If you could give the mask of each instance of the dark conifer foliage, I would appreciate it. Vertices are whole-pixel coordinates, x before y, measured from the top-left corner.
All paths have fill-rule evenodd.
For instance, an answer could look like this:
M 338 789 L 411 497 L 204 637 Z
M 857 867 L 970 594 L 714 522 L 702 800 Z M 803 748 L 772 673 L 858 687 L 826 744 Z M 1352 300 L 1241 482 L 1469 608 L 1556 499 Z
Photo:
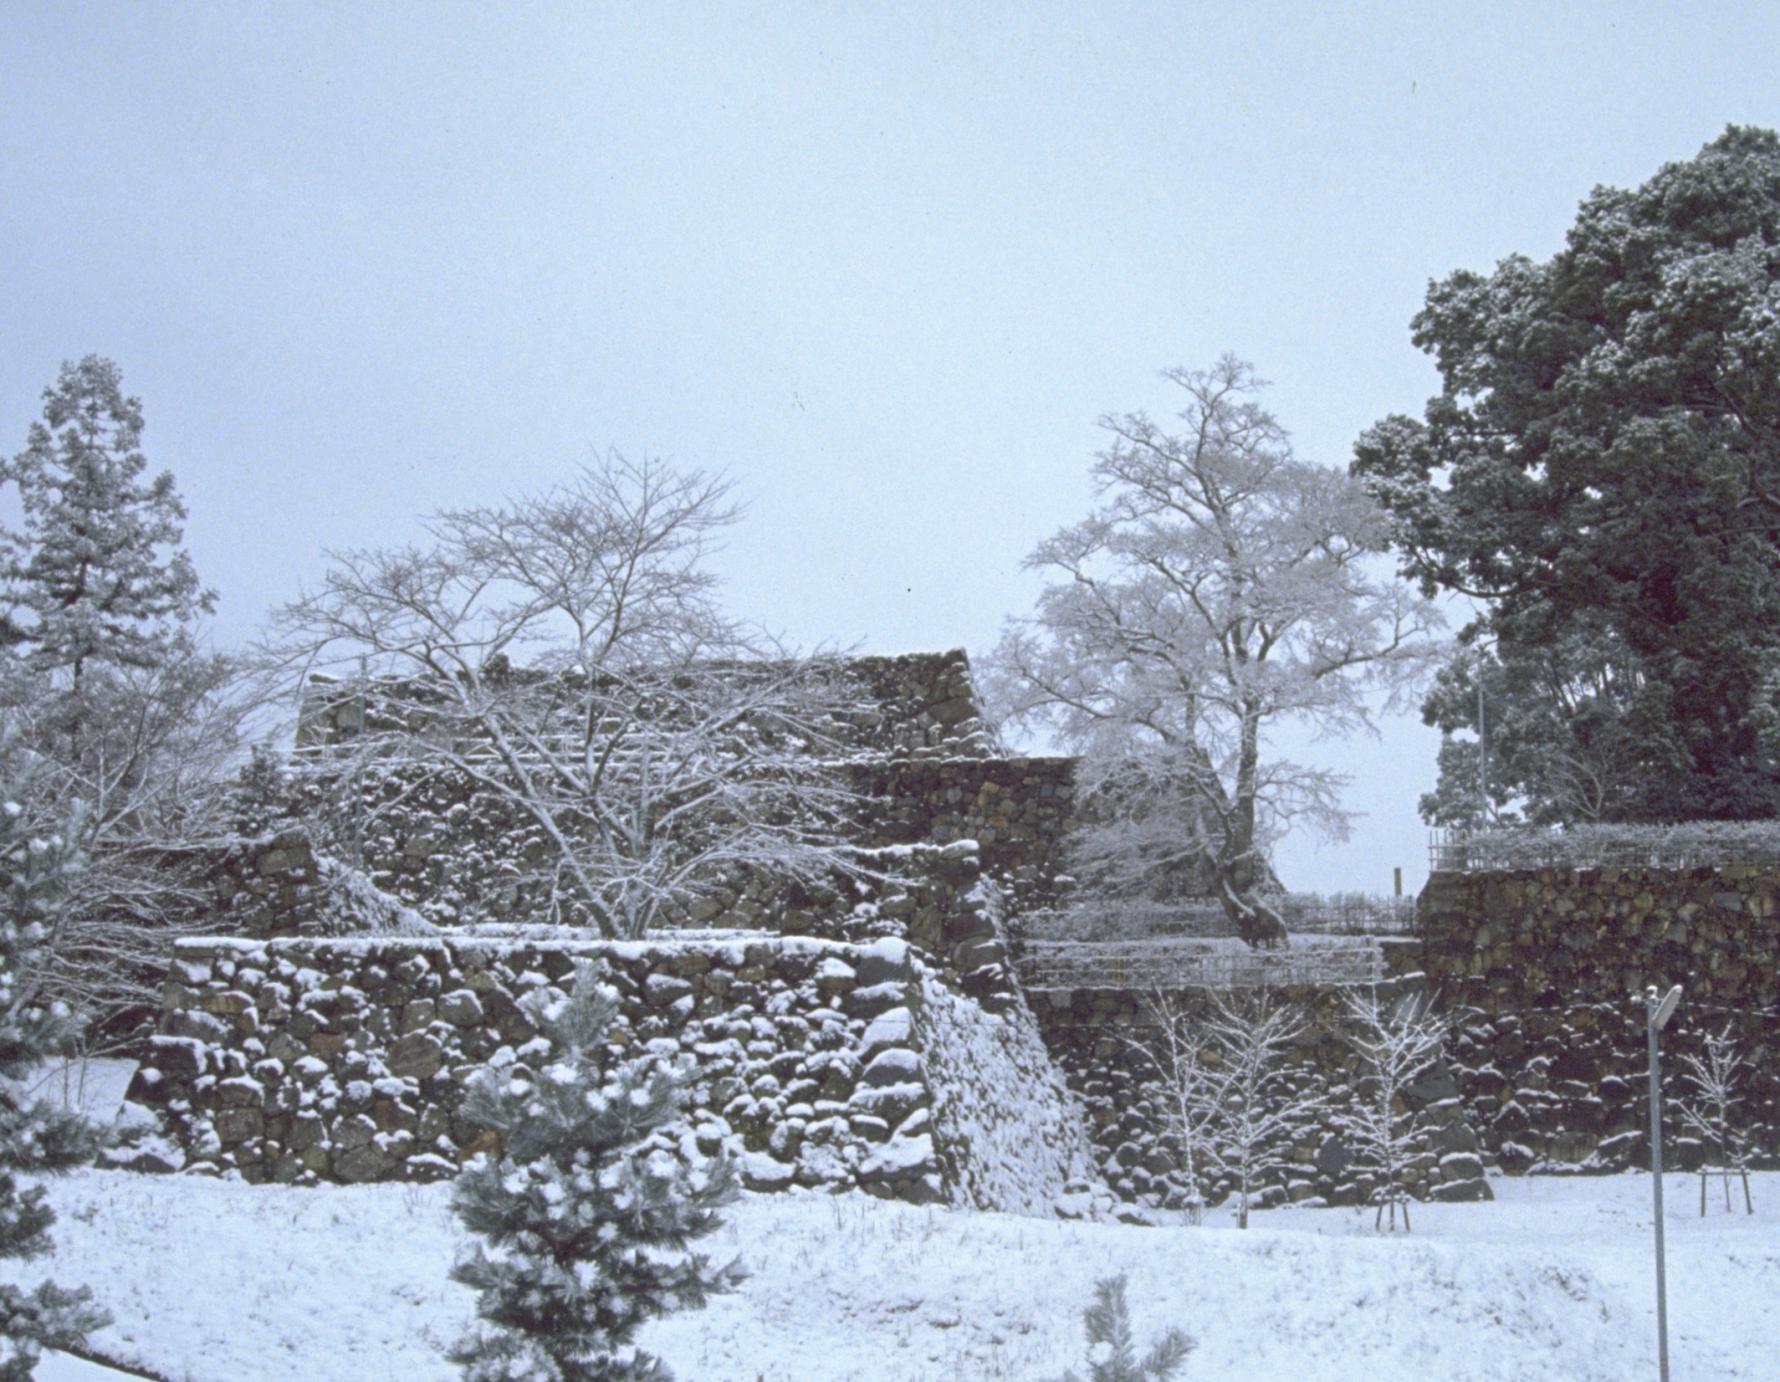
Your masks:
M 19 1176 L 65 1171 L 90 1160 L 97 1149 L 97 1134 L 82 1118 L 42 1102 L 27 1104 L 18 1093 L 19 1083 L 35 1076 L 44 1061 L 63 1051 L 76 1034 L 69 1010 L 49 1000 L 32 980 L 38 953 L 64 922 L 68 878 L 80 866 L 72 829 L 56 837 L 32 837 L 26 830 L 16 787 L 0 787 L 0 956 L 0 1103 L 0 1257 L 31 1259 L 48 1253 L 54 1216 L 41 1185 L 22 1186 Z M 90 1292 L 44 1282 L 28 1292 L 15 1285 L 0 1285 L 0 1382 L 19 1382 L 31 1378 L 42 1348 L 80 1346 L 87 1332 L 107 1324 L 108 1316 L 93 1305 Z
M 121 370 L 110 361 L 93 355 L 63 365 L 56 384 L 45 390 L 43 417 L 30 427 L 25 450 L 12 460 L 9 476 L 17 486 L 23 515 L 23 531 L 13 537 L 6 587 L 10 604 L 7 635 L 25 648 L 33 671 L 66 670 L 77 688 L 89 663 L 148 669 L 171 662 L 178 639 L 194 618 L 212 608 L 215 595 L 202 589 L 189 557 L 180 547 L 186 513 L 169 471 L 145 480 L 147 460 L 140 448 L 143 420 L 141 401 L 123 394 Z
M 484 1327 L 461 1341 L 451 1355 L 471 1382 L 548 1378 L 574 1382 L 671 1378 L 665 1363 L 631 1344 L 637 1329 L 650 1318 L 704 1303 L 708 1295 L 732 1289 L 742 1276 L 737 1263 L 717 1265 L 688 1245 L 719 1227 L 718 1208 L 735 1195 L 734 1169 L 722 1158 L 691 1166 L 655 1136 L 679 1114 L 688 1072 L 685 1066 L 651 1054 L 618 1059 L 604 1043 L 620 1001 L 595 964 L 578 966 L 570 994 L 540 988 L 521 1003 L 529 1019 L 549 1038 L 550 1054 L 534 1076 L 490 1068 L 472 1083 L 464 1115 L 500 1134 L 501 1156 L 473 1161 L 457 1183 L 453 1204 L 466 1227 L 485 1241 L 463 1256 L 452 1275 L 476 1291 Z
M 1536 821 L 1772 817 L 1780 807 L 1780 321 L 1780 139 L 1771 131 L 1732 127 L 1690 160 L 1667 165 L 1639 189 L 1598 188 L 1582 204 L 1564 248 L 1543 264 L 1512 254 L 1489 272 L 1458 271 L 1432 285 L 1413 325 L 1416 344 L 1436 358 L 1444 384 L 1421 418 L 1386 417 L 1358 440 L 1354 470 L 1390 512 L 1405 571 L 1427 588 L 1467 593 L 1485 603 L 1465 651 L 1427 704 L 1425 718 L 1449 734 L 1476 729 L 1479 679 L 1487 741 L 1482 777 L 1474 750 L 1444 756 L 1442 788 L 1423 804 L 1430 819 L 1456 825 L 1515 803 Z

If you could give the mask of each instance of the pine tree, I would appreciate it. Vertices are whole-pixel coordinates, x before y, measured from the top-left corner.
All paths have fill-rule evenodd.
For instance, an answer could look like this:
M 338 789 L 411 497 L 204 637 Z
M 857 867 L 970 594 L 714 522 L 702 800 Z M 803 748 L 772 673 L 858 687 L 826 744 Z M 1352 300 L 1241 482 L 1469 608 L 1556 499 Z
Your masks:
M 17 485 L 25 526 L 14 542 L 8 574 L 10 636 L 25 647 L 28 665 L 37 672 L 65 672 L 76 693 L 90 663 L 143 668 L 167 664 L 190 622 L 213 606 L 214 594 L 201 590 L 189 556 L 179 548 L 186 513 L 167 471 L 145 482 L 146 458 L 139 449 L 143 423 L 140 400 L 124 395 L 117 365 L 91 354 L 77 363 L 64 363 L 56 384 L 44 391 L 44 417 L 29 428 L 26 449 L 13 460 L 9 476 Z
M 18 1175 L 62 1172 L 90 1159 L 97 1148 L 97 1135 L 83 1119 L 44 1102 L 24 1106 L 15 1093 L 18 1084 L 75 1037 L 76 1020 L 64 1006 L 44 1002 L 33 978 L 44 943 L 60 921 L 67 878 L 79 865 L 72 828 L 58 838 L 32 838 L 27 834 L 15 790 L 6 789 L 0 798 L 0 876 L 4 876 L 4 902 L 0 906 L 0 1080 L 0 1219 L 0 1257 L 35 1258 L 50 1251 L 48 1229 L 55 1219 L 41 1186 L 20 1187 Z M 80 1346 L 87 1332 L 110 1322 L 85 1289 L 66 1289 L 45 1281 L 30 1292 L 13 1285 L 0 1285 L 0 1382 L 21 1382 L 32 1377 L 41 1349 Z
M 141 402 L 125 395 L 116 364 L 92 355 L 63 366 L 19 455 L 0 459 L 0 481 L 15 530 L 0 530 L 0 707 L 12 735 L 0 757 L 0 780 L 18 780 L 26 831 L 45 836 L 66 826 L 70 801 L 87 803 L 78 843 L 85 857 L 44 971 L 92 1020 L 95 1033 L 120 1031 L 105 1024 L 156 1004 L 169 929 L 190 924 L 195 855 L 184 851 L 228 830 L 226 777 L 257 692 L 240 659 L 203 648 L 197 621 L 213 606 L 180 546 L 185 513 L 169 473 L 150 478 L 140 446 L 143 424 Z
M 500 1134 L 502 1155 L 474 1160 L 457 1182 L 453 1204 L 464 1225 L 487 1241 L 462 1255 L 451 1275 L 478 1292 L 478 1311 L 487 1325 L 464 1338 L 449 1355 L 470 1382 L 560 1379 L 564 1382 L 626 1382 L 672 1378 L 665 1363 L 631 1344 L 636 1329 L 647 1320 L 733 1288 L 742 1275 L 736 1262 L 717 1266 L 687 1245 L 720 1226 L 716 1210 L 735 1195 L 734 1168 L 723 1158 L 690 1167 L 653 1136 L 676 1117 L 684 1096 L 687 1066 L 652 1054 L 608 1062 L 601 1045 L 620 1001 L 594 963 L 577 966 L 570 994 L 538 989 L 520 1003 L 528 1018 L 554 1045 L 551 1062 L 533 1076 L 489 1068 L 471 1083 L 464 1116 Z
M 1096 1281 L 1094 1302 L 1082 1312 L 1089 1349 L 1089 1368 L 1087 1382 L 1170 1382 L 1196 1344 L 1190 1336 L 1178 1328 L 1168 1330 L 1140 1362 L 1136 1356 L 1126 1299 L 1126 1278 L 1121 1274 Z M 1059 1382 L 1083 1382 L 1079 1375 L 1069 1371 Z
M 249 760 L 240 767 L 234 786 L 236 828 L 243 834 L 258 834 L 290 819 L 292 810 L 289 779 L 282 757 L 266 742 L 251 745 Z

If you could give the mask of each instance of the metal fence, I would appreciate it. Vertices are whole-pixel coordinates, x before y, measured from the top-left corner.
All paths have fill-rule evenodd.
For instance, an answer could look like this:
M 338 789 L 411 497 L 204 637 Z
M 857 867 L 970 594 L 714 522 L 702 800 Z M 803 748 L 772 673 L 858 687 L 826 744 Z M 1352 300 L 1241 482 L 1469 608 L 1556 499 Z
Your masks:
M 1773 822 L 1698 822 L 1664 826 L 1581 826 L 1564 829 L 1537 827 L 1501 828 L 1467 835 L 1456 831 L 1431 831 L 1429 842 L 1429 864 L 1431 872 L 1480 872 L 1551 868 L 1570 869 L 1610 867 L 1679 870 L 1747 866 L 1780 867 L 1780 826 Z
M 1221 906 L 1209 899 L 1164 903 L 1083 900 L 1024 914 L 1024 928 L 1031 937 L 1044 940 L 1111 941 L 1181 938 L 1236 938 L 1239 934 Z M 1283 894 L 1269 899 L 1280 911 L 1290 934 L 1355 936 L 1410 935 L 1416 930 L 1415 898 L 1351 894 Z
M 1201 987 L 1215 989 L 1272 988 L 1377 984 L 1384 976 L 1382 948 L 1376 941 L 1358 941 L 1254 951 L 1241 946 L 1211 945 L 1202 942 L 1156 940 L 1111 942 L 1029 941 L 1017 966 L 1023 985 L 1033 990 L 1114 989 L 1145 991 L 1155 988 Z

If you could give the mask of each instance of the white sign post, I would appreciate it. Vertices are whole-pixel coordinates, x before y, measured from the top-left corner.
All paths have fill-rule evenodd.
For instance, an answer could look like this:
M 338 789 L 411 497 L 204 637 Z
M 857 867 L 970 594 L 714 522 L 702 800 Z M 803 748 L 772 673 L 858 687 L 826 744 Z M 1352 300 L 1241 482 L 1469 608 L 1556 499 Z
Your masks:
M 1659 999 L 1657 987 L 1647 986 L 1644 997 L 1647 1020 L 1651 1161 L 1654 1205 L 1659 1366 L 1661 1382 L 1669 1382 L 1669 1363 L 1667 1343 L 1660 1074 L 1659 1065 L 1659 1033 L 1673 1015 L 1683 991 L 1678 984 Z

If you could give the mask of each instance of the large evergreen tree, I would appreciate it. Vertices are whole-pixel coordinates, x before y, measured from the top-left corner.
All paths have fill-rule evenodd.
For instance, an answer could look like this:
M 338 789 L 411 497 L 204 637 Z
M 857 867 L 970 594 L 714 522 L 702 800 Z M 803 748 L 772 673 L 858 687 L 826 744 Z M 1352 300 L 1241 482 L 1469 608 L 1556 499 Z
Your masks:
M 578 965 L 569 995 L 541 988 L 520 1002 L 524 1012 L 552 1043 L 551 1059 L 531 1078 L 492 1068 L 472 1082 L 463 1114 L 500 1134 L 501 1156 L 473 1161 L 457 1182 L 453 1205 L 466 1226 L 485 1240 L 459 1260 L 452 1276 L 475 1289 L 485 1328 L 464 1339 L 451 1355 L 470 1382 L 559 1379 L 563 1382 L 660 1382 L 673 1376 L 661 1360 L 631 1345 L 635 1332 L 647 1320 L 732 1288 L 742 1275 L 735 1262 L 719 1266 L 687 1246 L 720 1226 L 716 1209 L 733 1197 L 736 1181 L 726 1158 L 691 1166 L 650 1138 L 676 1117 L 684 1096 L 686 1068 L 653 1055 L 615 1059 L 603 1043 L 620 1001 L 595 964 Z
M 56 383 L 45 390 L 43 418 L 30 426 L 26 448 L 11 463 L 9 478 L 16 484 L 23 518 L 7 573 L 10 637 L 25 648 L 29 665 L 37 671 L 65 671 L 76 690 L 91 663 L 148 669 L 169 662 L 174 645 L 195 618 L 212 607 L 214 596 L 201 588 L 189 557 L 180 547 L 186 514 L 169 471 L 145 480 L 147 461 L 139 446 L 144 421 L 140 401 L 123 393 L 121 372 L 113 362 L 91 354 L 77 363 L 64 363 Z
M 221 811 L 241 721 L 250 707 L 236 660 L 204 649 L 197 622 L 213 605 L 180 544 L 185 511 L 169 473 L 151 477 L 141 447 L 141 402 L 125 394 L 117 365 L 95 355 L 63 366 L 19 455 L 0 462 L 0 477 L 16 502 L 17 530 L 0 534 L 0 702 L 10 733 L 0 772 L 17 777 L 30 765 L 29 786 L 20 796 L 28 828 L 44 834 L 61 828 L 73 801 L 85 803 L 80 841 L 89 863 L 72 882 L 71 924 L 59 931 L 43 970 L 57 993 L 93 1019 L 152 1004 L 169 928 L 190 918 L 184 850 L 227 827 Z
M 0 1258 L 35 1258 L 50 1251 L 49 1228 L 55 1218 L 41 1186 L 20 1186 L 19 1175 L 63 1171 L 90 1160 L 96 1148 L 96 1135 L 84 1119 L 43 1102 L 24 1104 L 17 1092 L 21 1081 L 36 1074 L 44 1061 L 63 1050 L 76 1032 L 69 1010 L 49 1000 L 37 980 L 45 944 L 65 920 L 67 880 L 79 864 L 72 831 L 46 838 L 29 835 L 15 789 L 0 789 L 0 878 L 5 878 L 0 913 L 0 1076 L 6 1083 L 0 1087 Z M 0 1284 L 0 1382 L 19 1382 L 31 1378 L 42 1348 L 80 1346 L 86 1333 L 109 1322 L 105 1313 L 93 1306 L 90 1292 L 44 1282 L 31 1291 Z
M 1732 127 L 1691 160 L 1668 165 L 1639 189 L 1598 188 L 1582 205 L 1564 248 L 1543 264 L 1512 255 L 1487 274 L 1461 271 L 1431 285 L 1413 339 L 1436 358 L 1444 384 L 1421 418 L 1387 417 L 1359 439 L 1354 468 L 1390 512 L 1406 571 L 1427 588 L 1467 593 L 1485 608 L 1465 637 L 1473 644 L 1428 704 L 1425 717 L 1450 735 L 1477 730 L 1476 674 L 1483 678 L 1486 747 L 1489 795 L 1522 803 L 1535 818 L 1636 820 L 1770 816 L 1780 809 L 1780 345 L 1780 141 L 1771 131 Z M 1447 778 L 1427 808 L 1450 823 L 1477 809 L 1475 748 L 1447 753 Z

